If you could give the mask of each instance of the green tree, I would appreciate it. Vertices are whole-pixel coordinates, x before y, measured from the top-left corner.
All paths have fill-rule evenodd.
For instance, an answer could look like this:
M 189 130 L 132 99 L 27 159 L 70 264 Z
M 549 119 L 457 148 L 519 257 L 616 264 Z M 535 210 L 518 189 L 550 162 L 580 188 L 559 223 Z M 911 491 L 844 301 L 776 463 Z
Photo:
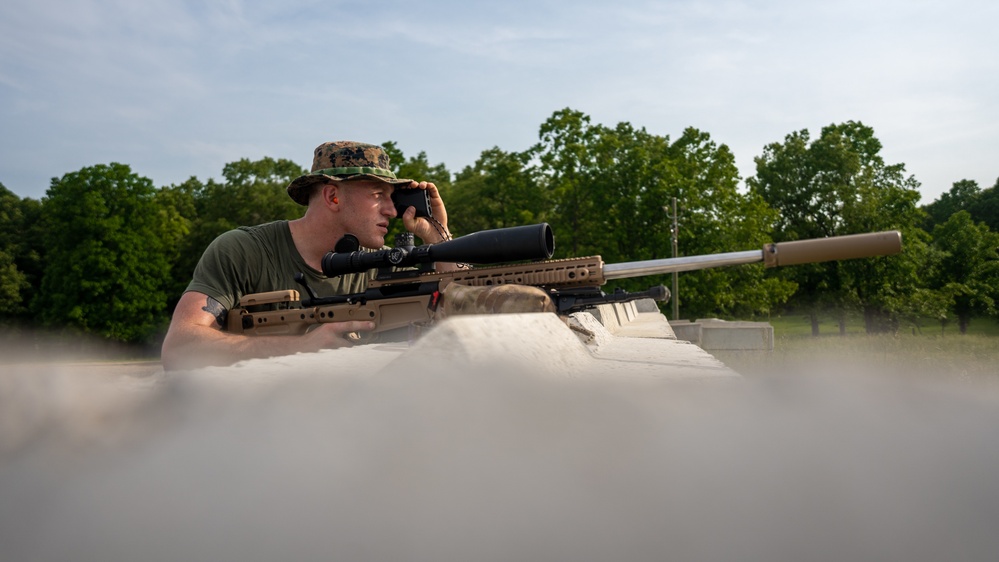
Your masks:
M 961 210 L 955 213 L 945 222 L 936 226 L 933 232 L 933 246 L 943 254 L 931 276 L 933 288 L 942 294 L 950 312 L 957 317 L 960 333 L 966 333 L 971 320 L 976 316 L 997 314 L 996 301 L 999 296 L 999 233 L 994 233 L 983 223 L 974 223 L 969 212 Z
M 235 227 L 260 224 L 274 220 L 299 218 L 305 210 L 288 196 L 286 189 L 290 182 L 307 172 L 290 160 L 265 157 L 255 161 L 244 159 L 226 164 L 222 172 L 224 183 L 210 181 L 204 185 L 198 197 L 198 218 L 207 224 L 214 224 L 219 228 L 217 234 Z
M 193 177 L 181 184 L 162 188 L 156 193 L 155 200 L 162 218 L 166 223 L 173 227 L 169 230 L 176 236 L 167 242 L 166 249 L 171 266 L 171 276 L 165 288 L 167 296 L 167 314 L 170 315 L 190 281 L 192 273 L 203 247 L 196 247 L 191 231 L 198 222 L 197 202 L 196 197 L 203 185 Z
M 681 255 L 727 252 L 748 244 L 762 246 L 774 216 L 758 196 L 740 194 L 737 188 L 739 179 L 733 156 L 726 146 L 714 143 L 707 134 L 689 127 L 673 144 L 668 137 L 654 135 L 623 122 L 612 128 L 590 124 L 590 119 L 580 112 L 567 109 L 555 113 L 541 128 L 541 142 L 534 147 L 542 179 L 553 205 L 549 213 L 555 231 L 557 248 L 560 244 L 570 256 L 599 254 L 608 262 L 664 258 L 671 256 L 671 233 L 667 210 L 675 196 L 684 210 L 680 232 Z M 717 269 L 682 274 L 680 302 L 685 316 L 743 316 L 764 314 L 791 295 L 794 286 L 782 280 L 765 278 L 761 267 Z M 618 284 L 633 291 L 664 280 L 663 276 L 623 281 Z
M 998 178 L 995 185 L 982 191 L 969 211 L 974 221 L 984 223 L 992 232 L 999 232 L 999 180 Z
M 715 143 L 707 133 L 689 127 L 670 147 L 670 155 L 675 168 L 670 195 L 676 197 L 682 209 L 680 215 L 679 244 L 681 255 L 699 255 L 761 248 L 772 239 L 771 226 L 777 218 L 775 213 L 758 194 L 740 193 L 738 189 L 739 178 L 733 155 L 727 146 Z M 767 274 L 762 266 L 742 266 L 738 267 L 710 269 L 682 274 L 680 283 L 681 307 L 687 317 L 746 317 L 769 314 L 785 303 L 795 290 L 795 283 Z
M 399 178 L 408 178 L 420 181 L 427 181 L 435 184 L 440 190 L 445 191 L 449 189 L 452 183 L 452 176 L 443 163 L 431 165 L 426 153 L 421 150 L 416 157 L 407 159 L 394 141 L 387 141 L 381 145 L 389 156 L 391 169 Z
M 15 263 L 13 253 L 0 249 L 0 320 L 5 320 L 20 315 L 24 309 L 22 293 L 29 285 L 23 272 L 19 271 Z
M 928 237 L 920 227 L 925 220 L 925 214 L 918 206 L 918 183 L 914 178 L 905 176 L 904 164 L 872 166 L 871 175 L 857 182 L 857 192 L 854 198 L 845 202 L 843 208 L 844 223 L 854 232 L 872 232 L 898 229 L 903 235 L 905 250 L 902 255 L 883 258 L 844 261 L 836 264 L 841 279 L 846 279 L 845 286 L 851 290 L 841 294 L 839 323 L 843 334 L 845 319 L 842 313 L 849 306 L 858 306 L 863 313 L 866 331 L 871 333 L 897 330 L 900 318 L 909 306 L 908 301 L 919 288 L 925 285 L 921 272 L 927 251 Z
M 47 251 L 40 291 L 32 304 L 44 324 L 100 335 L 110 340 L 133 343 L 147 341 L 159 332 L 165 321 L 165 287 L 170 275 L 169 251 L 165 246 L 178 238 L 163 218 L 155 199 L 156 193 L 151 180 L 135 175 L 127 165 L 113 163 L 84 168 L 54 180 L 43 201 L 44 238 Z
M 935 226 L 944 223 L 955 213 L 963 210 L 969 213 L 973 221 L 983 223 L 994 232 L 999 231 L 999 179 L 993 187 L 982 190 L 976 181 L 966 179 L 954 183 L 949 191 L 943 194 L 936 200 L 923 207 L 928 216 L 924 228 L 930 233 Z
M 555 113 L 541 125 L 539 133 L 540 142 L 531 149 L 534 155 L 539 159 L 548 200 L 552 202 L 551 215 L 556 242 L 562 239 L 562 246 L 571 257 L 597 253 L 602 232 L 602 210 L 597 205 L 595 195 L 598 187 L 589 181 L 596 166 L 591 148 L 601 127 L 590 127 L 590 118 L 581 112 L 567 108 Z
M 25 310 L 25 294 L 30 286 L 26 275 L 18 266 L 18 258 L 21 253 L 21 241 L 26 225 L 21 200 L 0 183 L 0 320 L 5 321 L 21 316 Z
M 613 129 L 596 125 L 590 134 L 593 138 L 589 150 L 593 165 L 585 177 L 593 212 L 590 222 L 601 225 L 593 238 L 587 242 L 607 260 L 614 262 L 671 257 L 670 230 L 664 208 L 670 204 L 673 189 L 677 184 L 677 167 L 671 152 L 668 138 L 650 134 L 643 129 L 637 129 L 628 123 L 620 123 Z
M 508 153 L 495 147 L 481 153 L 474 165 L 465 167 L 457 176 L 447 199 L 449 213 L 459 220 L 462 230 L 467 233 L 484 230 L 540 223 L 544 221 L 549 203 L 538 182 L 536 168 L 530 166 L 530 152 Z
M 179 185 L 163 188 L 159 200 L 173 221 L 177 221 L 185 232 L 175 262 L 174 274 L 171 283 L 169 307 L 170 312 L 191 278 L 194 269 L 204 250 L 215 237 L 238 226 L 249 226 L 282 219 L 288 220 L 300 217 L 305 210 L 287 195 L 286 188 L 291 181 L 304 174 L 305 170 L 289 160 L 266 157 L 255 161 L 244 159 L 226 164 L 223 169 L 223 182 L 210 179 L 205 183 L 193 176 Z
M 757 175 L 746 180 L 751 193 L 758 195 L 780 214 L 773 226 L 775 241 L 782 241 L 824 237 L 890 229 L 901 229 L 909 247 L 917 250 L 923 239 L 916 231 L 924 217 L 916 205 L 919 197 L 915 178 L 904 176 L 904 164 L 886 165 L 880 154 L 882 146 L 871 128 L 853 121 L 824 127 L 819 138 L 812 142 L 807 129 L 787 135 L 784 142 L 768 145 L 756 160 Z M 782 270 L 779 274 L 798 285 L 792 304 L 811 318 L 813 335 L 819 334 L 819 315 L 833 310 L 839 314 L 841 332 L 844 328 L 845 311 L 852 309 L 863 310 L 868 331 L 893 329 L 906 295 L 912 294 L 919 282 L 916 264 L 912 257 L 921 252 L 913 251 L 901 257 L 804 265 Z
M 982 192 L 976 181 L 966 179 L 954 183 L 949 191 L 943 194 L 935 201 L 923 207 L 927 214 L 925 229 L 931 232 L 934 226 L 945 222 L 955 213 L 962 210 L 970 212 L 975 206 Z

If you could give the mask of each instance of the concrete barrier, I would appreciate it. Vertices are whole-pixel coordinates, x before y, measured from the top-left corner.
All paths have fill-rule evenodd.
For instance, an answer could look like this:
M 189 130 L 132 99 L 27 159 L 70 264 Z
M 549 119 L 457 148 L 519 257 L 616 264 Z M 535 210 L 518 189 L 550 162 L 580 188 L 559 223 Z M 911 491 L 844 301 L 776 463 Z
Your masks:
M 686 320 L 678 320 L 676 321 L 670 321 L 669 323 L 677 339 L 695 344 L 701 347 L 702 339 L 702 324 L 698 322 L 693 322 Z
M 658 307 L 653 299 L 643 299 L 638 301 L 599 305 L 587 311 L 610 333 L 622 337 L 678 339 L 669 322 L 659 311 Z
M 688 341 L 697 345 L 706 350 L 741 350 L 772 351 L 774 347 L 773 327 L 767 322 L 729 321 L 713 319 L 699 319 L 693 322 L 685 321 L 671 321 L 670 324 L 678 339 Z
M 404 371 L 414 365 L 443 365 L 473 373 L 499 369 L 510 372 L 530 373 L 541 378 L 568 379 L 663 379 L 690 380 L 740 377 L 704 349 L 677 339 L 668 321 L 654 306 L 642 305 L 647 312 L 640 312 L 634 302 L 601 305 L 565 318 L 547 313 L 460 315 L 448 317 L 411 342 L 390 342 L 264 359 L 251 359 L 229 367 L 213 367 L 195 370 L 193 376 L 199 380 L 212 380 L 246 389 L 284 379 L 358 372 L 390 373 Z

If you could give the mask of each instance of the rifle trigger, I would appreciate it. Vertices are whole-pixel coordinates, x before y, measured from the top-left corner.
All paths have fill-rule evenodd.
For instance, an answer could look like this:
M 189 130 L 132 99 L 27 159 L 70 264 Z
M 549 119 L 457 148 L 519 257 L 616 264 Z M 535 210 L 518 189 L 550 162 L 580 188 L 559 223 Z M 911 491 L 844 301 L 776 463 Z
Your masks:
M 436 289 L 431 295 L 430 299 L 428 303 L 428 309 L 435 312 L 438 306 L 441 295 L 440 291 Z

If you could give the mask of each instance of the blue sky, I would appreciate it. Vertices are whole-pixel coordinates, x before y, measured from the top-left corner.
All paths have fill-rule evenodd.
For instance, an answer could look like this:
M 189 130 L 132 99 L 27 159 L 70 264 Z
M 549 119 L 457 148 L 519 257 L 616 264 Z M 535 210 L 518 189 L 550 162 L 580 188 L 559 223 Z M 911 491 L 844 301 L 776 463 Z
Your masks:
M 675 139 L 690 125 L 731 147 L 744 178 L 753 174 L 753 160 L 766 145 L 804 128 L 816 137 L 823 126 L 855 119 L 873 127 L 889 164 L 902 163 L 922 184 L 923 203 L 931 202 L 960 179 L 973 179 L 986 189 L 999 179 L 999 4 L 988 1 L 853 0 L 816 2 L 811 0 L 607 2 L 557 0 L 340 2 L 336 1 L 4 0 L 0 10 L 0 182 L 21 197 L 42 198 L 52 178 L 95 164 L 121 161 L 159 186 L 180 183 L 189 177 L 218 178 L 225 163 L 243 158 L 284 157 L 308 168 L 314 146 L 329 140 L 395 141 L 408 156 L 424 150 L 432 164 L 443 162 L 453 173 L 473 163 L 485 148 L 521 151 L 537 141 L 538 128 L 554 111 L 567 107 L 587 113 L 593 122 L 611 126 L 623 121 Z

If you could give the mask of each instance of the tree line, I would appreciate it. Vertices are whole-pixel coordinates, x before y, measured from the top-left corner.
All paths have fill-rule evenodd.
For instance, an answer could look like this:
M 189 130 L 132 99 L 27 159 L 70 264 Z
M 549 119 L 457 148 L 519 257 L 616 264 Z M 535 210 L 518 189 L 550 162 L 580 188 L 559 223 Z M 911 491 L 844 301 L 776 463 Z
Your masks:
M 757 249 L 767 243 L 893 229 L 902 231 L 905 251 L 899 256 L 807 265 L 771 270 L 755 265 L 681 273 L 678 299 L 683 317 L 757 318 L 787 312 L 808 316 L 817 335 L 820 316 L 835 315 L 842 331 L 850 313 L 862 313 L 868 333 L 897 330 L 901 324 L 956 323 L 962 334 L 973 318 L 996 316 L 999 287 L 999 184 L 983 190 L 974 181 L 961 180 L 935 202 L 919 207 L 918 183 L 901 164 L 885 163 L 874 130 L 856 121 L 826 126 L 815 139 L 803 129 L 765 147 L 743 189 L 732 152 L 705 132 L 690 127 L 674 139 L 623 123 L 610 127 L 593 123 L 586 114 L 569 108 L 557 111 L 540 126 L 538 142 L 522 151 L 484 150 L 476 162 L 453 174 L 443 164 L 431 165 L 425 152 L 407 158 L 395 142 L 384 142 L 397 175 L 435 182 L 447 202 L 453 234 L 543 222 L 550 223 L 556 236 L 556 258 L 600 254 L 607 263 L 672 257 L 672 199 L 680 208 L 677 234 L 680 256 Z M 308 170 L 289 160 L 266 158 L 225 164 L 221 181 L 192 177 L 182 183 L 158 188 L 122 163 L 93 165 L 54 179 L 42 200 L 19 198 L 0 184 L 0 323 L 7 330 L 38 328 L 95 335 L 118 342 L 156 344 L 204 248 L 215 236 L 234 227 L 302 216 L 303 209 L 286 196 L 285 185 Z M 662 279 L 624 279 L 615 286 L 640 291 Z

